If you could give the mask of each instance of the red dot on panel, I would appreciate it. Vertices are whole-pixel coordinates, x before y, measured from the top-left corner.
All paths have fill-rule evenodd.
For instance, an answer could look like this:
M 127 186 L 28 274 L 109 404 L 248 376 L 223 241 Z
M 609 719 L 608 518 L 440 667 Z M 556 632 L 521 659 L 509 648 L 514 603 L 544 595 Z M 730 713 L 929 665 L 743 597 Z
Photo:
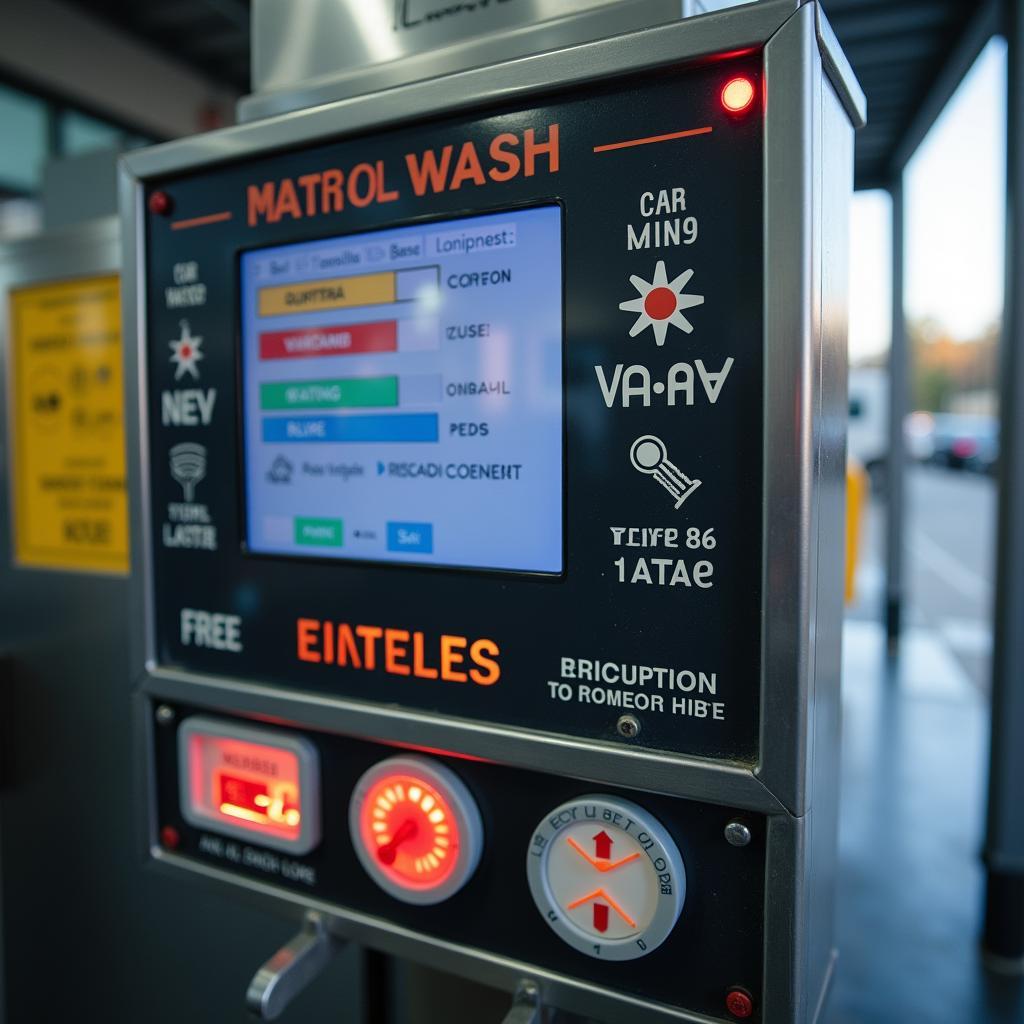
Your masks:
M 754 1007 L 752 998 L 747 992 L 741 989 L 731 989 L 726 996 L 726 1007 L 729 1013 L 735 1017 L 741 1019 L 746 1019 L 752 1016 Z

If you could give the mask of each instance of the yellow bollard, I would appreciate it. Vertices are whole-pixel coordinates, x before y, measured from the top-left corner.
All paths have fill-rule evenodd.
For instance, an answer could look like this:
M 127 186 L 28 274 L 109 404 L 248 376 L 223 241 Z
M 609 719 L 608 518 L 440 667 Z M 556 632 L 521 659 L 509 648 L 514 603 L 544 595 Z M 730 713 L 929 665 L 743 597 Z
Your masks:
M 869 476 L 863 466 L 854 459 L 849 459 L 847 463 L 846 539 L 845 588 L 845 600 L 848 605 L 854 600 L 858 559 L 863 515 L 870 488 Z

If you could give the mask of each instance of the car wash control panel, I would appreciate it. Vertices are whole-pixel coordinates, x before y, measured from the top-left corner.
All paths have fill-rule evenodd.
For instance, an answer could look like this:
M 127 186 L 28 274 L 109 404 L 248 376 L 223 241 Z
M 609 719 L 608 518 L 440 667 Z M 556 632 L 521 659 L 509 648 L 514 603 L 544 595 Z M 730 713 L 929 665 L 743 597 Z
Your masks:
M 497 954 L 668 1005 L 680 1005 L 729 1021 L 729 993 L 747 992 L 753 1008 L 760 996 L 766 825 L 764 817 L 719 806 L 608 787 L 597 790 L 580 781 L 443 755 L 414 753 L 358 739 L 244 722 L 186 706 L 165 704 L 154 733 L 160 815 L 158 841 L 163 849 L 251 880 L 389 921 L 440 941 Z M 735 847 L 726 836 L 727 827 L 746 830 L 750 842 Z
M 573 778 L 573 769 L 534 771 L 462 753 L 319 728 L 314 700 L 604 745 L 614 752 L 655 751 L 751 766 L 759 759 L 762 534 L 763 218 L 763 69 L 757 53 L 605 83 L 532 102 L 324 139 L 146 182 L 143 194 L 146 329 L 144 367 L 153 663 L 166 672 L 249 685 L 311 705 L 303 721 L 167 701 L 153 724 L 158 842 L 163 851 L 445 942 L 536 965 L 638 998 L 723 1019 L 760 1019 L 766 819 L 725 807 Z

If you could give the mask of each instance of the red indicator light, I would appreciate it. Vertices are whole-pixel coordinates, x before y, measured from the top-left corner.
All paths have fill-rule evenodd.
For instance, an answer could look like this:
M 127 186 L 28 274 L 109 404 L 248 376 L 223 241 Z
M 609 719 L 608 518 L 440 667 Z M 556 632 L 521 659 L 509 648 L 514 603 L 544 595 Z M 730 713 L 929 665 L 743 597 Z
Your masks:
M 148 201 L 148 206 L 150 213 L 159 216 L 167 216 L 172 211 L 173 203 L 169 195 L 165 192 L 157 190 L 150 194 Z
M 729 991 L 726 998 L 726 1007 L 729 1013 L 735 1017 L 741 1019 L 746 1019 L 752 1016 L 754 1007 L 752 998 L 745 990 L 737 988 Z
M 724 108 L 731 113 L 740 113 L 747 109 L 753 102 L 755 93 L 753 83 L 746 77 L 736 77 L 727 82 L 721 93 L 721 100 Z
M 351 837 L 361 863 L 376 883 L 393 897 L 409 903 L 432 904 L 449 898 L 465 884 L 477 866 L 482 846 L 482 828 L 479 813 L 470 793 L 455 773 L 442 764 L 426 758 L 400 756 L 375 764 L 361 777 L 352 796 L 349 819 Z
M 180 844 L 180 836 L 177 829 L 170 825 L 164 825 L 160 831 L 160 839 L 161 845 L 167 849 L 172 850 L 177 849 Z
M 319 839 L 317 754 L 311 743 L 300 737 L 210 719 L 190 718 L 179 729 L 179 752 L 183 813 L 188 823 L 233 835 L 249 836 L 253 842 L 298 853 L 308 852 Z

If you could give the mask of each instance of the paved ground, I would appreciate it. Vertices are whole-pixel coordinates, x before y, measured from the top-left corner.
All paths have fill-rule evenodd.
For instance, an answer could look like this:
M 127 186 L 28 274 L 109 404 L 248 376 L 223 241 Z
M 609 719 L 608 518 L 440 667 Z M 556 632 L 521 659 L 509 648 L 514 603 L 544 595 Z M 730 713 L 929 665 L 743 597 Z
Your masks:
M 890 1024 L 910 1020 L 924 1024 L 1021 1024 L 1024 1020 L 1024 983 L 984 971 L 978 953 L 983 878 L 979 857 L 983 830 L 988 726 L 987 676 L 991 645 L 989 615 L 994 542 L 994 488 L 990 479 L 915 467 L 909 479 L 908 568 L 910 595 L 908 626 L 897 664 L 888 663 L 880 624 L 880 508 L 871 510 L 859 598 L 848 619 L 844 639 L 844 732 L 838 921 L 840 967 L 825 1017 L 826 1024 Z
M 995 565 L 995 484 L 990 478 L 976 474 L 916 466 L 908 473 L 905 576 L 907 597 L 906 618 L 909 625 L 934 629 L 980 690 L 988 692 L 991 645 L 991 602 Z M 848 614 L 852 619 L 877 621 L 881 613 L 884 578 L 884 505 L 874 501 L 865 520 L 863 552 L 858 577 L 857 600 Z

